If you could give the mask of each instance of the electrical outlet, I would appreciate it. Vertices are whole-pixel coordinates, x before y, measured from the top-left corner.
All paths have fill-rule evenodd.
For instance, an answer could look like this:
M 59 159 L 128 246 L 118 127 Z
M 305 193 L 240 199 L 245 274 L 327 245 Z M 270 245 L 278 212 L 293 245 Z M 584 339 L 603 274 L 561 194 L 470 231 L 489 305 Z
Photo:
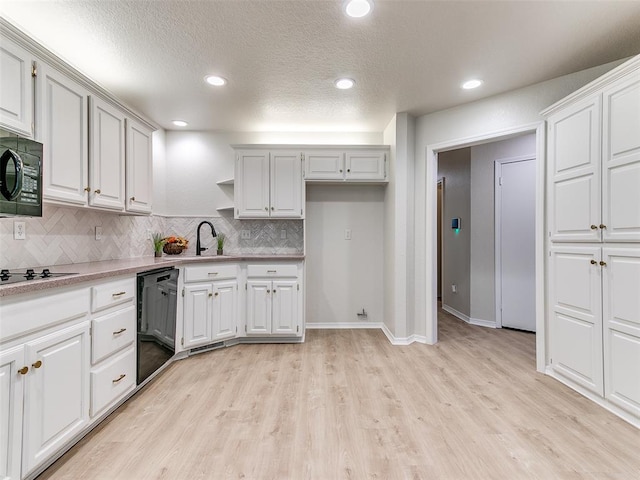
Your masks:
M 280 232 L 280 238 L 282 239 L 286 239 L 287 237 L 287 231 L 284 229 L 283 228 Z
M 352 238 L 352 233 L 351 229 L 345 229 L 345 237 L 344 235 L 345 240 L 351 240 Z
M 17 240 L 25 240 L 26 238 L 26 225 L 24 221 L 14 221 L 14 239 Z
M 95 229 L 95 240 L 102 240 L 102 237 L 103 231 L 101 226 L 96 226 Z
M 251 234 L 250 230 L 241 230 L 241 239 L 246 240 L 250 239 L 251 238 Z

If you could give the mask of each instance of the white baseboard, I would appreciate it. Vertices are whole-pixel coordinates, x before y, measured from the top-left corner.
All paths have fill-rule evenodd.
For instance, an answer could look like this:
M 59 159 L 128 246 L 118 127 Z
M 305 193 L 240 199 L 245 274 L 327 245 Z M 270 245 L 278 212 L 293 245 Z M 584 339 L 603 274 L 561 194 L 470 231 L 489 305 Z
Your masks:
M 467 323 L 471 323 L 471 321 L 470 317 L 445 304 L 442 304 L 442 310 L 443 310 L 460 319 Z
M 473 325 L 475 325 L 490 328 L 497 328 L 497 325 L 495 321 L 481 319 L 471 318 L 469 323 Z
M 497 328 L 496 322 L 494 321 L 473 318 L 466 315 L 447 305 L 443 304 L 441 309 L 447 312 L 465 322 L 472 325 L 480 326 L 490 328 Z
M 338 322 L 334 323 L 324 322 L 325 323 L 315 322 L 315 323 L 306 323 L 306 329 L 381 329 L 391 344 L 399 346 L 408 345 L 415 342 L 424 344 L 428 344 L 426 336 L 420 335 L 411 335 L 407 337 L 395 337 L 384 323 L 360 322 Z
M 336 323 L 328 322 L 316 322 L 312 323 L 306 323 L 306 329 L 378 329 L 382 328 L 383 324 L 379 322 L 334 322 Z

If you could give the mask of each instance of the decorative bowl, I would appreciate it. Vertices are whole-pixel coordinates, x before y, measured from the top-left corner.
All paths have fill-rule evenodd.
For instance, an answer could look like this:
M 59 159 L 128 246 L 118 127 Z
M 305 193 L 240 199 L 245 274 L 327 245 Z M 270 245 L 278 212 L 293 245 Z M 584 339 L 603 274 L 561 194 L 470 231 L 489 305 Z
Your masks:
M 164 254 L 165 253 L 169 255 L 176 255 L 181 254 L 184 249 L 185 248 L 181 246 L 176 244 L 170 243 L 166 243 L 163 247 Z

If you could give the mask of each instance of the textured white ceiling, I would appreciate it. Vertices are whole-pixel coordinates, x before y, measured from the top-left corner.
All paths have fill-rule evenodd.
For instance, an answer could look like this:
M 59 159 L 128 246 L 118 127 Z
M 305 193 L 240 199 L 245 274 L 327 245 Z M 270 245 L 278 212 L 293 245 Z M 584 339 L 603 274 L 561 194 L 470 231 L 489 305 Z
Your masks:
M 189 129 L 231 131 L 382 131 L 395 112 L 429 113 L 640 53 L 640 1 L 552 1 L 453 2 L 376 0 L 373 15 L 362 19 L 347 18 L 342 11 L 342 0 L 223 0 L 195 1 L 1 0 L 0 14 L 130 105 L 167 129 L 175 129 L 169 121 L 178 118 L 189 121 Z M 206 86 L 203 76 L 214 72 L 230 80 L 225 88 Z M 356 79 L 356 88 L 346 91 L 334 89 L 333 81 L 342 75 Z M 483 88 L 463 92 L 458 86 L 471 76 L 484 79 Z

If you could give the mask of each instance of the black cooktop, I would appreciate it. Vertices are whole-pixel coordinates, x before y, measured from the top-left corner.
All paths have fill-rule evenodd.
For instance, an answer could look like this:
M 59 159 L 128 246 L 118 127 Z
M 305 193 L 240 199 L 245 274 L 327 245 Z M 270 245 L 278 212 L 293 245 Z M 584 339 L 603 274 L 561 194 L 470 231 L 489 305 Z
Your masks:
M 52 272 L 47 268 L 37 271 L 36 269 L 16 270 L 12 270 L 4 269 L 0 270 L 0 286 L 10 284 L 28 281 L 34 281 L 65 276 L 74 275 L 74 273 L 62 273 Z

